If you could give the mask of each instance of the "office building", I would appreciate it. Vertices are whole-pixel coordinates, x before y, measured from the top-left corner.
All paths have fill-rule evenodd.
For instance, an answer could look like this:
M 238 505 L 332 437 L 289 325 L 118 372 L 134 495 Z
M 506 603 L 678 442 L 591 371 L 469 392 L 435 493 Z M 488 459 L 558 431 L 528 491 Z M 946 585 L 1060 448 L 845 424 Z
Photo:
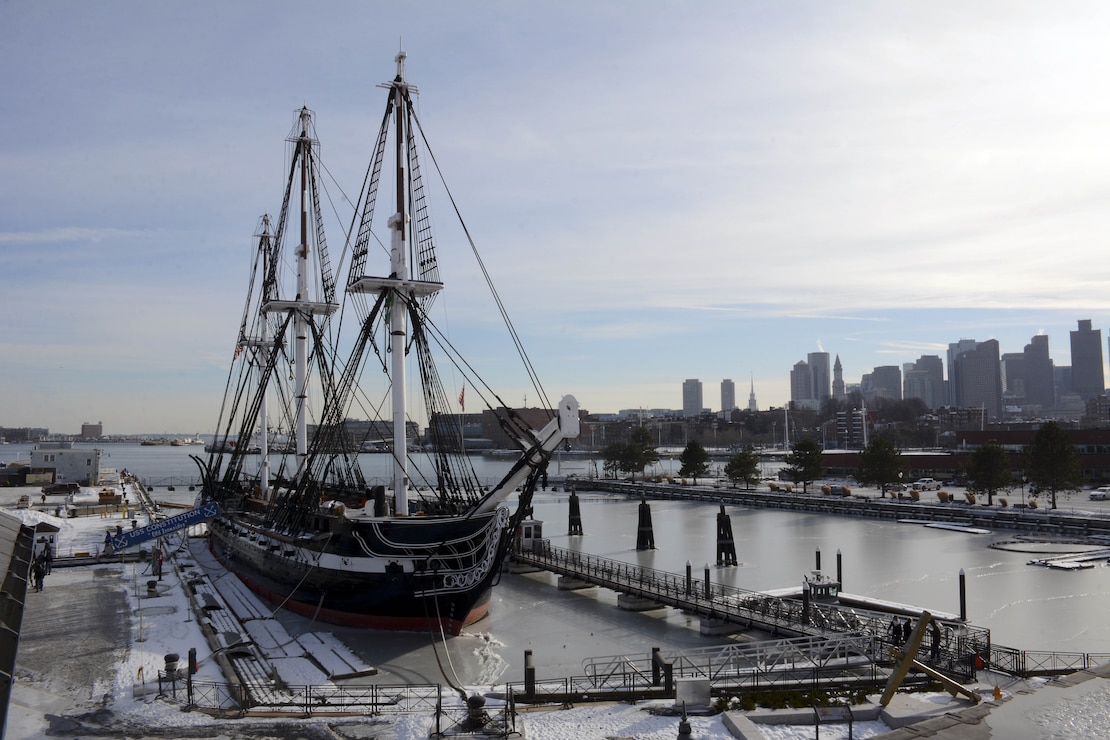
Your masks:
M 1071 345 L 1072 391 L 1085 401 L 1105 392 L 1101 330 L 1093 329 L 1091 320 L 1078 320 L 1078 329 L 1070 332 Z
M 960 408 L 981 408 L 985 411 L 987 419 L 997 419 L 1001 414 L 1001 379 L 999 343 L 994 339 L 983 342 L 975 342 L 975 347 L 956 354 L 953 360 L 950 384 L 955 386 L 955 394 Z
M 936 355 L 923 355 L 913 363 L 906 363 L 903 381 L 903 398 L 920 398 L 929 409 L 935 409 L 945 404 L 945 398 L 943 368 L 943 363 L 940 357 Z
M 947 394 L 947 405 L 959 408 L 965 405 L 959 395 L 959 388 L 958 369 L 956 365 L 956 357 L 963 353 L 974 349 L 978 344 L 977 340 L 962 339 L 958 342 L 949 344 L 947 353 L 948 379 Z
M 807 362 L 811 374 L 812 398 L 816 399 L 819 404 L 831 396 L 830 360 L 828 352 L 814 352 L 807 355 Z
M 703 408 L 703 399 L 702 384 L 700 380 L 696 379 L 688 379 L 684 381 L 682 388 L 682 403 L 683 415 L 686 417 L 695 417 L 701 415 Z
M 721 406 L 722 416 L 727 420 L 733 410 L 737 408 L 735 401 L 735 383 L 730 379 L 724 379 L 721 383 Z
M 811 404 L 814 399 L 811 374 L 809 364 L 804 361 L 799 361 L 793 367 L 790 374 L 790 385 L 791 393 L 790 398 L 793 403 L 807 406 Z
M 1044 410 L 1055 408 L 1056 400 L 1053 363 L 1049 355 L 1049 339 L 1047 335 L 1038 335 L 1031 338 L 1030 344 L 1025 346 L 1023 354 L 1024 360 L 1024 393 L 1026 405 Z

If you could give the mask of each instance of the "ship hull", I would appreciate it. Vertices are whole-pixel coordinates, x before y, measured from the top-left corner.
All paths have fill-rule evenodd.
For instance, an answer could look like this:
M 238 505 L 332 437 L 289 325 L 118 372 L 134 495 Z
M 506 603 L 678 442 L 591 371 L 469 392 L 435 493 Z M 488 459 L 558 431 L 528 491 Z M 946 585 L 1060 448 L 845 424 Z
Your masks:
M 442 630 L 455 636 L 488 613 L 492 583 L 498 572 L 507 511 L 499 509 L 489 514 L 471 517 L 335 520 L 333 531 L 310 538 L 287 538 L 243 517 L 225 516 L 212 521 L 210 540 L 211 551 L 255 593 L 273 604 L 310 618 L 352 627 L 412 631 Z

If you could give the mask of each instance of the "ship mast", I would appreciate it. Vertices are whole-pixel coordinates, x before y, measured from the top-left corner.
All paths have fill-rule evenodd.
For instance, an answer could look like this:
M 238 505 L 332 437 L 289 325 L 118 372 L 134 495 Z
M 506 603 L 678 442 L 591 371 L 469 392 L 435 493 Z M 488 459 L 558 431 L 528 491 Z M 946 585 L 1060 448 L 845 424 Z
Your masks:
M 298 470 L 302 470 L 307 452 L 307 363 L 308 333 L 307 314 L 300 309 L 294 312 L 295 427 L 295 441 Z M 301 180 L 300 201 L 301 205 L 300 224 L 300 241 L 296 251 L 296 301 L 308 301 L 308 182 L 309 174 L 308 151 L 312 144 L 309 136 L 310 112 L 303 107 L 300 115 L 301 131 L 298 143 L 300 150 L 300 176 Z
M 396 515 L 404 516 L 408 515 L 408 471 L 407 456 L 408 444 L 406 424 L 406 394 L 405 356 L 407 332 L 407 314 L 402 300 L 394 300 L 390 316 L 392 392 L 394 469 L 393 489 Z M 396 132 L 395 143 L 396 153 L 396 211 L 387 223 L 391 231 L 391 275 L 403 280 L 409 277 L 406 238 L 408 216 L 406 212 L 407 194 L 406 156 L 407 133 L 405 128 L 407 109 L 406 105 L 407 87 L 404 78 L 404 62 L 406 55 L 402 50 L 396 57 L 397 75 L 392 85 Z
M 312 270 L 308 260 L 311 250 L 309 235 L 309 211 L 313 203 L 312 180 L 314 173 L 311 161 L 315 142 L 312 136 L 312 112 L 303 106 L 298 115 L 298 134 L 291 140 L 295 145 L 295 157 L 299 159 L 300 195 L 300 220 L 299 243 L 296 249 L 296 279 L 295 296 L 290 300 L 271 300 L 263 305 L 263 311 L 292 312 L 294 333 L 294 395 L 295 417 L 294 423 L 295 445 L 298 475 L 304 471 L 308 450 L 307 419 L 309 323 L 317 316 L 330 316 L 338 308 L 337 304 L 328 301 L 326 296 L 321 296 L 322 300 L 314 300 L 309 288 L 309 281 Z

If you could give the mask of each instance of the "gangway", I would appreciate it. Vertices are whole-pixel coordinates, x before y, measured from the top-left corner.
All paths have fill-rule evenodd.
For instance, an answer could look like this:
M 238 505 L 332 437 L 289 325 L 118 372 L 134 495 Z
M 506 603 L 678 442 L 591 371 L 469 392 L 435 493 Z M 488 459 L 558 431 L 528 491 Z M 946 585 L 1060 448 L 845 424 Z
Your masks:
M 112 537 L 110 541 L 114 551 L 119 552 L 123 550 L 166 535 L 212 518 L 219 514 L 219 506 L 214 502 L 209 502 L 178 515 L 173 516 L 146 526 L 123 532 Z
M 828 638 L 840 635 L 863 635 L 877 640 L 885 651 L 902 644 L 902 635 L 891 634 L 892 614 L 841 605 L 786 598 L 694 578 L 689 570 L 684 576 L 552 546 L 548 540 L 539 539 L 530 548 L 518 547 L 513 556 L 515 561 L 660 605 L 672 607 L 708 620 L 731 623 L 743 628 L 760 630 L 776 636 Z M 973 655 L 989 653 L 990 631 L 959 620 L 941 620 L 936 638 L 931 635 L 922 661 L 949 675 L 965 679 L 974 674 Z
M 595 689 L 633 685 L 643 677 L 652 675 L 654 668 L 661 662 L 669 666 L 674 678 L 695 677 L 709 679 L 714 691 L 776 686 L 793 682 L 834 681 L 843 684 L 859 681 L 869 683 L 884 679 L 889 669 L 878 667 L 882 663 L 889 663 L 879 641 L 869 635 L 846 634 L 824 637 L 798 637 L 729 644 L 672 652 L 663 652 L 657 649 L 650 654 L 608 656 L 591 658 L 583 662 L 584 676 L 593 682 Z

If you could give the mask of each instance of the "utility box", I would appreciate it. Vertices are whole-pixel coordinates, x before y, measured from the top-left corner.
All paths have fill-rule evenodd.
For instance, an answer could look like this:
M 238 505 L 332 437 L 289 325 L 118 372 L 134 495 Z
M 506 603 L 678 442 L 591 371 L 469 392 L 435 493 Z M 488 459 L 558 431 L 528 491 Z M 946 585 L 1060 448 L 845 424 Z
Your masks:
M 689 710 L 708 707 L 711 703 L 711 685 L 709 677 L 680 677 L 675 680 L 675 707 L 680 709 L 684 706 Z

